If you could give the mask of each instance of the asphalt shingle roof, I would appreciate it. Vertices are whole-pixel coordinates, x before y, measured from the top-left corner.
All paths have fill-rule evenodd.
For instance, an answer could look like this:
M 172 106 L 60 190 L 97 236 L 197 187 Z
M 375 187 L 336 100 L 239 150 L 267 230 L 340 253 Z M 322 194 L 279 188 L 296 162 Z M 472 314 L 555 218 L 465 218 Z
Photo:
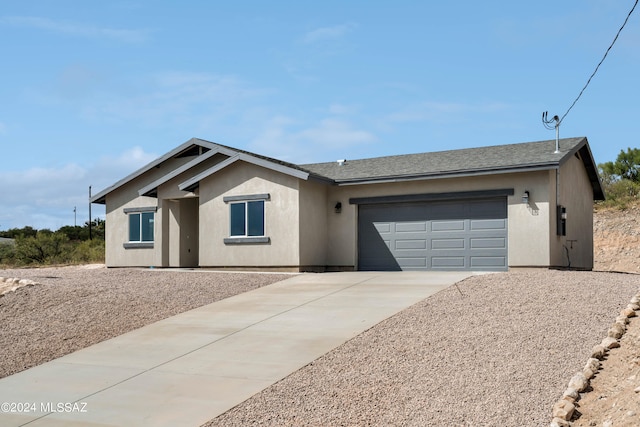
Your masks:
M 105 195 L 144 173 L 153 167 L 176 155 L 197 145 L 210 149 L 219 148 L 228 153 L 243 153 L 270 164 L 274 164 L 301 171 L 316 179 L 338 185 L 343 184 L 441 177 L 542 169 L 550 169 L 560 166 L 567 158 L 579 152 L 593 187 L 595 199 L 604 199 L 604 195 L 586 137 L 560 139 L 559 144 L 559 152 L 555 154 L 555 140 L 425 153 L 399 155 L 356 160 L 348 160 L 341 165 L 336 162 L 331 162 L 299 165 L 199 139 L 194 138 L 92 197 L 92 203 L 105 203 Z
M 464 149 L 436 152 L 401 155 L 355 160 L 347 160 L 343 165 L 333 162 L 299 165 L 304 169 L 338 182 L 382 180 L 395 178 L 427 176 L 436 176 L 517 169 L 530 169 L 538 167 L 560 165 L 564 159 L 578 151 L 587 142 L 585 137 L 560 139 L 559 144 L 559 153 L 555 153 L 555 140 Z

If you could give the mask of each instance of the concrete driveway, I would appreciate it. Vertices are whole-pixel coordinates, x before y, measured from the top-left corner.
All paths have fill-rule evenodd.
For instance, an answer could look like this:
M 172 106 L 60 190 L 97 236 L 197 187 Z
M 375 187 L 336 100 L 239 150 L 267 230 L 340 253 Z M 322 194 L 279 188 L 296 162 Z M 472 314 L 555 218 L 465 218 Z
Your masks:
M 346 273 L 304 274 L 171 317 L 44 364 L 0 380 L 0 426 L 198 426 L 226 411 L 390 316 L 471 275 L 465 272 L 354 272 Z

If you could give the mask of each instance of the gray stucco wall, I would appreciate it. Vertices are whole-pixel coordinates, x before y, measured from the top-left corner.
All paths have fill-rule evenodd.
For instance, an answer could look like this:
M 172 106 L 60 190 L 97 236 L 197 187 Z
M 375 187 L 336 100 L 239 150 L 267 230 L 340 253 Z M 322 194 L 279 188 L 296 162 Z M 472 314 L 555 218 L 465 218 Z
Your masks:
M 593 265 L 593 191 L 585 170 L 580 159 L 574 155 L 561 166 L 558 174 L 559 182 L 559 189 L 558 204 L 567 207 L 566 236 L 556 236 L 556 213 L 555 208 L 550 216 L 550 226 L 552 233 L 550 241 L 551 249 L 550 254 L 552 266 L 561 267 L 567 267 L 591 270 Z M 553 177 L 555 183 L 555 173 Z

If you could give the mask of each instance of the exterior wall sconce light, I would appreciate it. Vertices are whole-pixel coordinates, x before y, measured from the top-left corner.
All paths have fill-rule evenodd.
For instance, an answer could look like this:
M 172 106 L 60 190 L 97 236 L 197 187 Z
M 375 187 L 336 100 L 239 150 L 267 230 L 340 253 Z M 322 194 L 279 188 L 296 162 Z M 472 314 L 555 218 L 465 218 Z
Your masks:
M 529 204 L 529 200 L 530 194 L 528 191 L 524 191 L 523 195 L 522 196 L 522 203 L 525 204 Z
M 337 202 L 334 207 L 335 213 L 341 213 L 342 208 L 342 204 L 341 202 Z

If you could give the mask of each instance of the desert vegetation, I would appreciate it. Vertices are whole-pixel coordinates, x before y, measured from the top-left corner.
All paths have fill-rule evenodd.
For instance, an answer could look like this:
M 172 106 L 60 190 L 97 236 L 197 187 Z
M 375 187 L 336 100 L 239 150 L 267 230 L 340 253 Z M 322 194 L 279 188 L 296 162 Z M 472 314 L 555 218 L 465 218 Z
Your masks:
M 41 265 L 56 265 L 94 263 L 104 263 L 104 236 L 105 224 L 104 220 L 97 219 L 91 222 L 91 237 L 88 222 L 81 226 L 64 226 L 54 232 L 48 229 L 35 229 L 29 226 L 0 231 L 0 237 L 5 238 L 0 244 L 0 267 L 17 267 Z
M 640 149 L 636 148 L 627 148 L 627 151 L 621 150 L 615 161 L 611 161 L 599 164 L 598 167 L 607 200 L 598 204 L 595 208 L 611 208 L 626 209 L 630 204 L 634 204 L 640 197 Z

